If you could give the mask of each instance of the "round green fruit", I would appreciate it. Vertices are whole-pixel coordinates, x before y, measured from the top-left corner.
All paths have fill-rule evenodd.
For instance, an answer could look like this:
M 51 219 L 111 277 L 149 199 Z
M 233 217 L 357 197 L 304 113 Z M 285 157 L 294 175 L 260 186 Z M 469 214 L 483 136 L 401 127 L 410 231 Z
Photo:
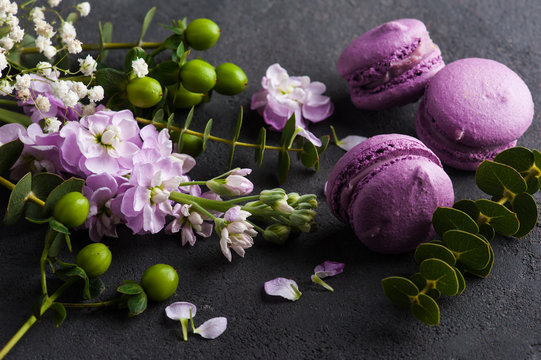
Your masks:
M 183 85 L 179 84 L 178 88 L 175 90 L 176 86 L 169 87 L 167 88 L 172 90 L 169 93 L 169 98 L 173 103 L 174 107 L 183 109 L 190 108 L 197 105 L 203 101 L 204 94 L 191 92 L 185 89 Z
M 245 90 L 247 86 L 248 80 L 246 75 L 242 69 L 236 65 L 232 63 L 224 63 L 220 65 L 215 69 L 217 77 L 217 81 L 214 90 L 221 94 L 228 95 L 235 95 Z
M 130 80 L 126 88 L 128 100 L 134 105 L 141 108 L 149 108 L 159 103 L 163 97 L 163 93 L 161 85 L 156 79 L 149 77 L 143 77 L 139 78 L 134 78 Z
M 108 247 L 102 243 L 92 243 L 81 249 L 77 255 L 76 260 L 77 265 L 83 269 L 89 278 L 97 277 L 105 273 L 108 269 L 112 260 L 112 254 Z
M 143 274 L 140 283 L 149 298 L 154 301 L 161 301 L 165 300 L 173 295 L 178 287 L 179 279 L 176 270 L 169 265 L 163 264 L 155 264 L 147 269 Z
M 202 153 L 203 149 L 203 142 L 202 138 L 192 134 L 184 133 L 183 136 L 183 144 L 181 152 L 189 155 L 193 157 L 196 157 Z
M 184 32 L 185 40 L 188 42 L 189 46 L 196 50 L 206 50 L 212 47 L 217 41 L 220 35 L 220 30 L 217 24 L 211 20 L 206 18 L 200 18 L 192 21 L 188 25 Z
M 211 64 L 199 59 L 195 59 L 187 62 L 183 65 L 180 71 L 180 75 L 181 81 L 185 89 L 191 92 L 200 93 L 207 93 L 216 85 L 216 73 L 214 68 Z
M 56 203 L 53 210 L 53 217 L 60 222 L 69 228 L 74 228 L 83 224 L 88 216 L 89 208 L 89 200 L 79 192 L 70 192 L 61 197 Z

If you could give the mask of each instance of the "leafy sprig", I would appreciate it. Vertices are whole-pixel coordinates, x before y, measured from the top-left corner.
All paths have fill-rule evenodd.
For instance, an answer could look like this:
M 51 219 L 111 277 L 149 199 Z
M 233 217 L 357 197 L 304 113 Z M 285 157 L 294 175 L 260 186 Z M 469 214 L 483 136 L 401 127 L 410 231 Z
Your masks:
M 452 208 L 439 207 L 433 214 L 432 223 L 435 230 L 441 239 L 418 245 L 413 257 L 419 265 L 419 272 L 408 278 L 396 276 L 388 277 L 382 280 L 383 291 L 395 305 L 409 308 L 416 318 L 429 325 L 437 325 L 440 321 L 440 313 L 437 301 L 441 294 L 452 296 L 460 294 L 465 290 L 464 272 L 483 278 L 490 274 L 494 261 L 494 253 L 490 243 L 496 234 L 504 236 L 525 237 L 535 226 L 538 219 L 538 207 L 532 195 L 539 190 L 541 179 L 541 152 L 520 147 L 515 147 L 499 153 L 493 161 L 484 160 L 478 167 L 475 178 L 478 186 L 485 193 L 492 196 L 492 199 L 462 200 L 455 203 Z

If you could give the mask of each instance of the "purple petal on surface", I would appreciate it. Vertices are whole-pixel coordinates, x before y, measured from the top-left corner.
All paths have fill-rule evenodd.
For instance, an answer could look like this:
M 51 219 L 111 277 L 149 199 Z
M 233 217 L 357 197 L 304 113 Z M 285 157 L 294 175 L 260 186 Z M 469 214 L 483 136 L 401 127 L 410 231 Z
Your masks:
M 337 146 L 346 151 L 350 150 L 354 147 L 367 139 L 366 137 L 358 136 L 354 135 L 350 135 L 338 141 Z
M 214 339 L 221 335 L 225 331 L 227 327 L 227 319 L 224 317 L 217 317 L 208 320 L 195 329 L 194 333 L 196 333 L 207 339 Z
M 191 318 L 195 317 L 197 309 L 195 305 L 191 303 L 187 302 L 174 302 L 165 308 L 166 315 L 173 320 L 190 319 L 190 309 L 191 311 Z
M 314 273 L 320 278 L 323 278 L 337 275 L 342 273 L 346 264 L 332 261 L 326 261 L 321 264 L 317 265 L 314 269 Z
M 299 299 L 301 295 L 297 284 L 294 280 L 280 277 L 265 282 L 264 287 L 265 292 L 269 295 L 274 296 L 280 296 L 290 300 L 295 301 Z

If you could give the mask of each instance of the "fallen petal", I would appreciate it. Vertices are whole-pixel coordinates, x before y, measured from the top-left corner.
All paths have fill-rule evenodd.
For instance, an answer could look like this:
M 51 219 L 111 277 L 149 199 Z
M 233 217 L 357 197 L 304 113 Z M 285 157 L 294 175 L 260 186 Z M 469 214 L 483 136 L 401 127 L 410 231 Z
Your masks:
M 225 331 L 227 327 L 227 319 L 224 317 L 216 317 L 206 321 L 193 331 L 196 333 L 207 339 L 214 339 L 221 335 Z
M 354 147 L 367 139 L 366 137 L 358 136 L 354 135 L 350 135 L 342 139 L 337 142 L 337 146 L 346 151 L 350 150 Z
M 166 315 L 173 320 L 190 319 L 190 310 L 191 312 L 191 317 L 195 317 L 196 313 L 196 307 L 194 304 L 187 302 L 174 302 L 165 308 Z
M 321 264 L 317 265 L 314 269 L 314 273 L 320 278 L 323 278 L 337 275 L 342 273 L 346 264 L 332 261 L 326 261 Z
M 294 280 L 278 277 L 278 278 L 265 282 L 264 287 L 265 291 L 268 295 L 275 296 L 280 296 L 290 300 L 295 301 L 299 299 L 302 294 L 298 289 L 298 285 Z

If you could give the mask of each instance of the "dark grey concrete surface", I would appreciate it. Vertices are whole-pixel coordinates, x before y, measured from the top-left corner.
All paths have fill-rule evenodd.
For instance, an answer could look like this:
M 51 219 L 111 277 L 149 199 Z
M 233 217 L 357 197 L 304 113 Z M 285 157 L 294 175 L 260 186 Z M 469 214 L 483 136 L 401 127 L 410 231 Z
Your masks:
M 322 195 L 322 187 L 334 163 L 343 153 L 332 145 L 322 158 L 320 171 L 314 174 L 295 161 L 285 189 L 319 194 L 319 232 L 293 238 L 283 247 L 272 246 L 259 238 L 243 260 L 235 255 L 231 264 L 221 255 L 217 235 L 198 241 L 194 248 L 181 247 L 179 236 L 134 236 L 127 230 L 120 231 L 120 238 L 107 240 L 115 258 L 109 272 L 103 278 L 108 288 L 103 298 L 111 296 L 122 279 L 138 279 L 146 267 L 159 262 L 169 263 L 179 270 L 180 287 L 170 301 L 151 304 L 145 314 L 129 320 L 121 310 L 72 310 L 63 326 L 55 329 L 50 314 L 32 328 L 8 356 L 12 359 L 432 359 L 541 359 L 541 250 L 539 226 L 524 239 L 496 238 L 493 243 L 496 260 L 491 276 L 484 280 L 467 277 L 467 289 L 462 295 L 440 299 L 441 325 L 432 328 L 417 322 L 409 312 L 394 308 L 381 292 L 380 279 L 392 275 L 409 275 L 417 270 L 411 255 L 383 256 L 370 252 L 355 238 L 354 233 L 332 216 Z M 537 110 L 541 105 L 540 26 L 541 4 L 538 0 L 496 1 L 392 1 L 317 0 L 295 1 L 210 0 L 186 1 L 159 1 L 154 23 L 170 23 L 170 19 L 206 17 L 216 20 L 223 33 L 215 48 L 200 55 L 215 65 L 227 60 L 242 66 L 251 81 L 246 92 L 235 97 L 216 96 L 212 102 L 197 109 L 194 127 L 200 129 L 209 117 L 214 118 L 216 134 L 230 136 L 240 104 L 248 108 L 251 95 L 260 88 L 259 82 L 267 67 L 277 61 L 293 75 L 305 75 L 325 83 L 336 106 L 335 114 L 327 121 L 310 128 L 318 135 L 329 133 L 329 125 L 334 125 L 340 136 L 354 134 L 366 136 L 394 132 L 414 135 L 415 104 L 378 112 L 359 111 L 350 104 L 346 84 L 336 72 L 337 58 L 350 41 L 370 28 L 395 18 L 414 17 L 424 21 L 447 62 L 466 57 L 485 57 L 502 62 L 521 75 L 530 88 Z M 1 226 L 0 265 L 0 343 L 5 343 L 30 314 L 31 306 L 40 293 L 38 260 L 41 252 L 43 229 L 22 222 L 12 227 Z M 77 25 L 84 42 L 97 41 L 97 20 L 114 22 L 114 41 L 136 41 L 142 19 L 152 2 L 131 0 L 99 1 L 93 1 L 91 16 Z M 163 309 L 171 301 L 190 301 L 198 306 L 197 324 L 214 316 L 228 317 L 228 330 L 219 338 L 211 342 L 192 335 L 187 343 L 180 340 L 178 324 L 166 318 Z M 295 279 L 304 293 L 298 302 L 269 301 L 263 294 L 262 283 L 279 275 Z M 212 143 L 191 174 L 198 179 L 210 177 L 226 169 L 227 148 Z M 309 282 L 314 266 L 327 259 L 346 263 L 345 273 L 328 281 L 336 290 L 333 294 Z M 481 197 L 472 173 L 446 169 L 452 178 L 457 199 Z M 252 175 L 257 191 L 278 185 L 274 173 L 276 155 L 268 151 L 263 166 Z M 518 144 L 538 148 L 541 123 L 538 109 L 531 127 Z M 241 139 L 254 140 L 263 121 L 254 113 L 248 111 Z M 252 152 L 238 149 L 235 166 L 253 167 Z M 147 41 L 164 39 L 168 31 L 154 25 L 146 37 Z M 77 233 L 72 239 L 76 251 L 90 241 L 84 233 Z M 110 65 L 122 66 L 121 53 L 111 53 Z M 269 143 L 277 141 L 277 136 L 270 136 Z M 2 190 L 4 205 L 8 191 Z

